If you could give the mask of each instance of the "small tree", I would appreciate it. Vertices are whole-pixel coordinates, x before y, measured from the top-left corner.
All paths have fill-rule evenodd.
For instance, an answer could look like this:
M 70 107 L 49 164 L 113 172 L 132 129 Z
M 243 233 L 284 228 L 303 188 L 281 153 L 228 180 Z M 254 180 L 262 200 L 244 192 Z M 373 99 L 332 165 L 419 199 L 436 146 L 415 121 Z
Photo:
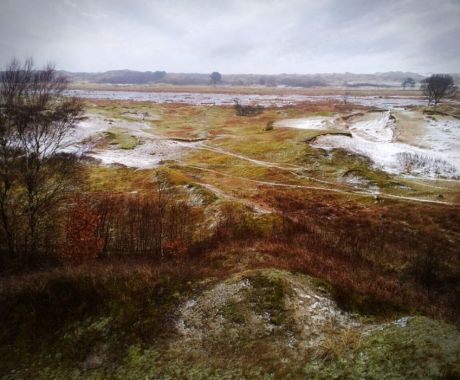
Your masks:
M 456 94 L 457 88 L 454 84 L 452 76 L 445 74 L 435 74 L 421 81 L 421 89 L 424 95 L 428 100 L 428 104 L 434 103 L 435 107 L 439 103 L 442 98 L 448 97 L 452 97 Z
M 262 113 L 263 111 L 263 107 L 261 106 L 244 105 L 240 103 L 239 99 L 234 99 L 234 107 L 238 116 L 254 116 Z
M 342 95 L 343 104 L 345 105 L 349 103 L 348 102 L 350 95 L 349 86 L 348 82 L 345 82 L 343 86 L 344 87 L 344 91 Z
M 211 82 L 213 85 L 214 86 L 215 86 L 220 83 L 221 83 L 222 79 L 222 75 L 218 72 L 212 72 L 210 76 Z
M 70 187 L 75 170 L 76 156 L 63 152 L 66 138 L 78 121 L 82 119 L 83 106 L 79 99 L 73 98 L 63 98 L 63 93 L 67 87 L 66 79 L 58 75 L 52 66 L 48 66 L 41 70 L 35 70 L 31 59 L 22 64 L 14 59 L 0 75 L 0 206 L 1 222 L 0 235 L 6 238 L 7 248 L 10 255 L 23 254 L 30 258 L 40 250 L 39 241 L 49 243 L 50 238 L 40 239 L 40 231 L 44 231 L 53 219 L 52 213 L 59 209 L 58 202 Z
M 162 259 L 164 256 L 164 252 L 165 228 L 167 212 L 169 206 L 172 200 L 172 190 L 169 179 L 166 173 L 159 171 L 155 172 L 156 198 L 156 203 L 158 214 L 157 226 L 158 230 L 157 249 Z
M 407 88 L 405 87 L 411 87 L 411 88 L 415 87 L 416 81 L 412 78 L 408 77 L 401 84 L 404 90 Z
M 69 211 L 65 227 L 65 242 L 61 252 L 61 258 L 66 261 L 75 263 L 79 263 L 96 259 L 102 252 L 104 242 L 102 238 L 98 237 L 97 231 L 101 223 L 101 216 L 80 198 L 77 198 L 75 204 Z

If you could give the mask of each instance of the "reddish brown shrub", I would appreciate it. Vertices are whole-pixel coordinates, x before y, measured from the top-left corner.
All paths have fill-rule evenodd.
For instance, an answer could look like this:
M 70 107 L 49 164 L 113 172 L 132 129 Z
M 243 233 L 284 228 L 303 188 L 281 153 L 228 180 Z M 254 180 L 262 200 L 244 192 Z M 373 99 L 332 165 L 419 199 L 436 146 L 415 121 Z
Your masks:
M 69 262 L 78 263 L 96 259 L 98 255 L 102 252 L 102 240 L 97 235 L 97 231 L 100 221 L 100 216 L 81 199 L 77 199 L 75 204 L 69 212 L 65 228 L 65 234 L 66 238 L 60 255 L 62 259 Z

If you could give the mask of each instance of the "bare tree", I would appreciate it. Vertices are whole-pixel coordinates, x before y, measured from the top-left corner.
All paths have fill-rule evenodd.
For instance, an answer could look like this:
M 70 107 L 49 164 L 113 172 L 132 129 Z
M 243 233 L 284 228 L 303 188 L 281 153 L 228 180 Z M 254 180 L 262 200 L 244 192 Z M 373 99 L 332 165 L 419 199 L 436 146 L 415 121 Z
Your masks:
M 349 96 L 350 98 L 350 92 L 348 88 L 349 86 L 348 82 L 345 82 L 343 86 L 344 86 L 344 91 L 342 95 L 343 104 L 345 105 L 348 104 Z
M 31 257 L 39 251 L 39 230 L 44 227 L 46 220 L 57 207 L 56 203 L 69 187 L 71 178 L 75 172 L 76 156 L 63 152 L 65 140 L 78 121 L 82 119 L 83 107 L 81 101 L 75 98 L 64 98 L 63 93 L 68 86 L 65 77 L 58 76 L 53 66 L 49 65 L 41 70 L 34 70 L 32 59 L 22 64 L 14 59 L 1 74 L 0 81 L 0 209 L 3 232 L 6 238 L 9 253 L 14 255 L 19 253 Z
M 428 104 L 434 103 L 435 107 L 439 103 L 442 98 L 448 97 L 452 97 L 456 94 L 457 88 L 454 84 L 452 76 L 445 74 L 435 74 L 421 81 L 421 89 L 423 93 L 428 99 Z
M 220 83 L 221 83 L 222 79 L 222 75 L 218 72 L 212 72 L 210 76 L 211 82 L 213 85 L 214 86 L 215 86 Z
M 163 248 L 164 238 L 165 216 L 166 212 L 170 199 L 170 187 L 169 182 L 167 177 L 164 173 L 157 171 L 155 174 L 156 189 L 157 199 L 158 218 L 157 223 L 158 230 L 157 249 L 160 254 L 160 257 L 163 258 L 164 254 Z
M 237 115 L 240 116 L 254 116 L 262 113 L 263 112 L 263 108 L 262 106 L 244 105 L 239 101 L 240 100 L 236 98 L 232 100 L 234 101 L 234 107 Z
M 413 78 L 409 77 L 405 79 L 401 84 L 404 90 L 408 87 L 412 87 L 411 88 L 415 87 L 416 82 Z

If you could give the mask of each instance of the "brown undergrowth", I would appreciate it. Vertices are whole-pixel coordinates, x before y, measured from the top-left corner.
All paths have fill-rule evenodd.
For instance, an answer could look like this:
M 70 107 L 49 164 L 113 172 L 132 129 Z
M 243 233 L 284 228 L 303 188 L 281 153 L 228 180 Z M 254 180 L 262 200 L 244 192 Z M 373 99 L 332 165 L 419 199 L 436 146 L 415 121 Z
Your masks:
M 58 327 L 109 310 L 116 318 L 115 328 L 146 339 L 161 339 L 162 334 L 172 330 L 168 326 L 180 301 L 201 286 L 251 268 L 274 268 L 309 274 L 328 287 L 340 306 L 346 310 L 377 318 L 388 319 L 404 314 L 421 314 L 459 324 L 458 309 L 460 266 L 458 252 L 460 237 L 460 215 L 458 207 L 376 200 L 358 200 L 338 195 L 291 189 L 268 189 L 261 186 L 256 199 L 275 211 L 268 215 L 255 215 L 252 210 L 229 201 L 211 203 L 215 213 L 211 228 L 203 230 L 209 215 L 203 206 L 187 203 L 182 188 L 175 186 L 171 178 L 165 182 L 153 182 L 140 193 L 120 193 L 107 196 L 100 192 L 88 193 L 76 203 L 75 214 L 66 224 L 71 234 L 67 254 L 78 256 L 78 245 L 90 242 L 98 250 L 76 260 L 63 260 L 59 266 L 30 273 L 11 275 L 0 280 L 0 322 L 6 327 L 0 341 L 26 344 L 52 333 Z M 126 325 L 133 314 L 148 313 L 147 323 L 132 327 Z M 147 298 L 151 304 L 146 308 Z
M 281 215 L 280 225 L 275 229 L 272 238 L 259 243 L 257 250 L 270 255 L 264 265 L 307 273 L 332 284 L 344 307 L 375 314 L 384 313 L 392 309 L 410 310 L 434 317 L 458 322 L 459 268 L 458 246 L 460 235 L 460 222 L 458 208 L 439 205 L 422 205 L 393 202 L 361 204 L 331 196 L 323 197 L 299 191 L 281 192 L 270 191 L 265 194 L 270 205 L 278 209 Z
M 401 312 L 420 313 L 432 317 L 458 323 L 459 269 L 458 244 L 460 240 L 460 216 L 458 207 L 395 202 L 367 203 L 344 199 L 336 195 L 321 195 L 299 190 L 261 190 L 259 197 L 277 213 L 269 216 L 254 216 L 251 210 L 228 202 L 220 206 L 215 226 L 206 233 L 198 233 L 204 216 L 199 207 L 191 207 L 181 201 L 167 201 L 165 208 L 144 194 L 91 199 L 93 219 L 104 222 L 98 226 L 89 224 L 98 243 L 105 242 L 94 264 L 102 274 L 106 265 L 108 269 L 100 278 L 115 276 L 140 268 L 157 274 L 179 271 L 178 276 L 195 276 L 203 280 L 255 267 L 270 267 L 309 274 L 329 284 L 342 307 L 352 311 L 385 317 Z M 27 287 L 38 278 L 46 284 L 46 271 L 41 274 L 26 275 L 3 280 L 0 288 L 4 290 L 15 284 L 14 288 Z M 78 277 L 95 268 L 85 265 L 74 267 Z M 65 273 L 72 275 L 73 268 L 65 267 Z M 56 274 L 62 269 L 58 268 L 48 272 Z M 82 219 L 74 220 L 79 228 Z M 88 239 L 95 241 L 91 234 Z M 159 231 L 160 218 L 162 225 Z

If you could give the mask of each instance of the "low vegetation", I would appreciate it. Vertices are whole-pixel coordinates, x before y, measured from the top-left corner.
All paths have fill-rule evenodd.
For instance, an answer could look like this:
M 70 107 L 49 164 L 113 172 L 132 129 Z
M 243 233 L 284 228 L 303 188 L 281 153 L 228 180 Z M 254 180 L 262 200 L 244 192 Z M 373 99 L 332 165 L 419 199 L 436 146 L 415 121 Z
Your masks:
M 259 106 L 245 105 L 241 104 L 239 100 L 235 99 L 234 101 L 235 103 L 234 107 L 237 115 L 240 116 L 254 116 L 262 113 L 263 111 L 263 107 Z
M 186 266 L 164 264 L 154 267 L 148 263 L 121 261 L 41 273 L 28 280 L 27 284 L 11 281 L 1 289 L 0 297 L 8 312 L 0 314 L 1 322 L 10 328 L 2 330 L 1 340 L 15 342 L 12 347 L 2 345 L 0 369 L 7 379 L 33 377 L 38 379 L 59 378 L 128 378 L 151 377 L 155 378 L 214 379 L 235 377 L 249 379 L 294 377 L 299 378 L 311 377 L 323 379 L 334 377 L 379 379 L 383 377 L 416 379 L 421 377 L 442 378 L 458 376 L 457 349 L 460 337 L 457 330 L 452 326 L 423 317 L 400 318 L 390 324 L 342 312 L 333 300 L 328 286 L 304 275 L 275 270 L 254 270 L 232 275 L 221 271 L 201 268 L 200 260 L 189 259 Z M 39 318 L 46 311 L 47 318 Z
M 366 158 L 338 149 L 329 152 L 307 144 L 325 131 L 273 127 L 278 119 L 342 115 L 345 122 L 354 111 L 366 112 L 366 108 L 342 102 L 324 101 L 274 108 L 201 106 L 124 101 L 92 100 L 85 103 L 85 110 L 102 118 L 145 123 L 143 131 L 167 139 L 198 139 L 201 143 L 175 161 L 162 161 L 158 167 L 143 170 L 120 165 L 104 166 L 86 156 L 58 155 L 56 161 L 73 158 L 63 183 L 53 160 L 39 159 L 47 179 L 33 193 L 42 208 L 37 208 L 35 244 L 31 245 L 27 182 L 23 182 L 21 152 L 5 150 L 17 154 L 12 161 L 2 161 L 4 208 L 15 222 L 14 237 L 10 243 L 8 225 L 3 222 L 1 231 L 0 312 L 0 376 L 5 379 L 92 378 L 276 379 L 289 378 L 449 379 L 458 377 L 460 267 L 458 248 L 460 241 L 459 193 L 456 181 L 427 181 L 394 176 L 374 168 Z M 141 142 L 126 129 L 111 127 L 96 142 L 129 150 Z M 400 155 L 408 172 L 424 170 L 449 170 L 447 163 L 413 155 Z M 6 188 L 5 170 L 14 168 L 14 187 Z M 427 112 L 458 112 L 456 107 L 443 105 Z M 74 118 L 80 118 L 80 103 L 75 100 Z M 12 115 L 2 113 L 2 123 Z
M 129 133 L 129 131 L 119 128 L 114 127 L 104 133 L 105 139 L 109 145 L 115 145 L 122 149 L 132 149 L 139 144 L 139 139 Z
M 398 153 L 398 159 L 404 171 L 408 174 L 418 174 L 433 175 L 450 178 L 455 177 L 457 173 L 457 169 L 453 165 L 446 161 L 441 159 L 436 159 L 419 154 L 410 153 L 406 152 L 401 152 L 403 153 Z

